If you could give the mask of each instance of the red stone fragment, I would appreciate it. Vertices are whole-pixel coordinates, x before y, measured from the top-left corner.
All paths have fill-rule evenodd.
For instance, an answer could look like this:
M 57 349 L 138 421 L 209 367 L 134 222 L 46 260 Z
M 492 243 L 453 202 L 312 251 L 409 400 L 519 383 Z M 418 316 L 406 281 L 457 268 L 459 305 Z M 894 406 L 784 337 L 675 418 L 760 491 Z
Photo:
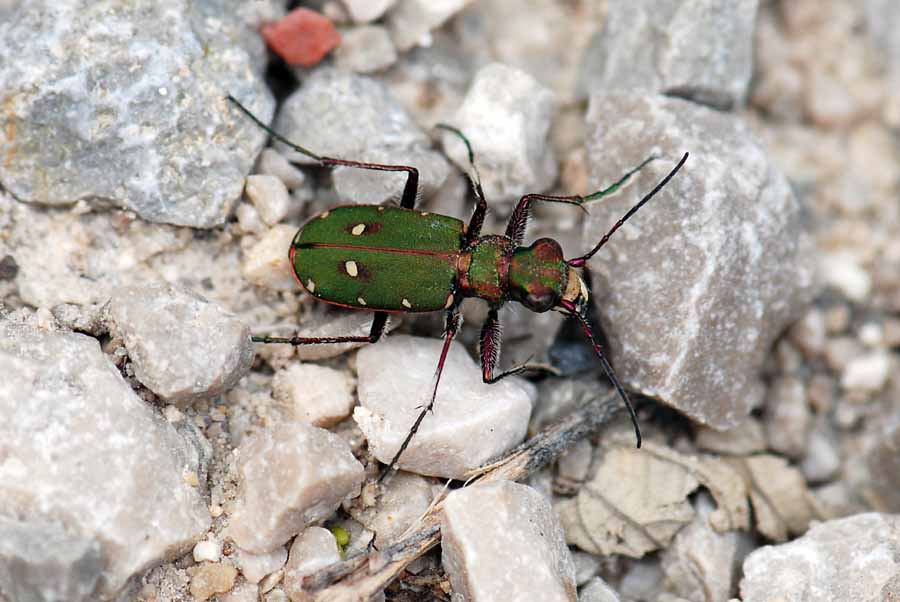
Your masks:
M 310 67 L 320 62 L 326 54 L 340 43 L 341 37 L 330 20 L 317 12 L 304 8 L 297 8 L 276 23 L 264 25 L 261 32 L 269 48 L 291 65 Z

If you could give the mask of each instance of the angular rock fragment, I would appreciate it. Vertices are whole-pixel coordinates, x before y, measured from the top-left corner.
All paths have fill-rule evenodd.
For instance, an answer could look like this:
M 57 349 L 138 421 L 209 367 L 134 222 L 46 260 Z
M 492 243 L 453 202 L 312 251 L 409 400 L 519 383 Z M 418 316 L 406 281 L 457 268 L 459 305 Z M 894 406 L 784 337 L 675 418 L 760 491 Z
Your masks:
M 754 545 L 749 535 L 733 531 L 718 533 L 709 525 L 708 518 L 715 506 L 706 494 L 700 494 L 695 504 L 697 513 L 693 521 L 676 535 L 671 545 L 662 554 L 662 567 L 666 577 L 668 589 L 687 600 L 727 601 L 735 587 L 743 559 Z
M 373 507 L 361 509 L 350 508 L 349 511 L 353 517 L 376 535 L 375 544 L 379 549 L 398 541 L 401 535 L 424 515 L 435 497 L 431 481 L 418 475 L 403 471 L 398 471 L 385 481 Z
M 289 257 L 291 243 L 297 232 L 296 228 L 285 224 L 281 224 L 273 227 L 263 234 L 260 240 L 247 251 L 241 267 L 241 275 L 248 281 L 257 286 L 277 290 L 295 290 L 299 287 L 293 273 Z
M 417 45 L 429 46 L 431 38 L 430 31 L 437 28 L 472 0 L 397 0 L 395 5 L 388 14 L 386 20 L 397 48 L 401 51 L 406 51 Z
M 464 488 L 451 493 L 444 502 L 441 523 L 443 565 L 449 576 L 454 595 L 471 602 L 490 602 L 498 600 L 522 601 L 531 600 L 571 602 L 576 599 L 575 570 L 559 521 L 546 499 L 541 494 L 527 486 L 510 482 L 498 482 Z
M 173 427 L 138 398 L 104 354 L 95 339 L 82 335 L 41 330 L 0 318 L 0 416 L 0 499 L 5 500 L 0 515 L 0 590 L 69 601 L 106 600 L 120 592 L 134 575 L 187 552 L 209 527 L 210 515 L 197 487 L 190 485 L 186 475 L 202 473 L 198 450 L 180 436 Z
M 527 193 L 543 192 L 553 184 L 557 175 L 557 163 L 552 146 L 546 142 L 555 105 L 553 93 L 524 72 L 495 62 L 478 71 L 462 105 L 450 122 L 464 133 L 472 144 L 486 197 L 491 201 L 512 201 Z M 443 146 L 448 156 L 466 173 L 470 170 L 466 147 L 457 136 L 446 131 L 442 136 Z
M 744 602 L 770 602 L 774 600 L 832 602 L 890 600 L 881 596 L 882 590 L 900 571 L 900 517 L 885 514 L 867 513 L 816 524 L 801 538 L 784 544 L 759 548 L 749 555 L 743 565 L 744 576 L 740 584 L 741 597 Z
M 268 553 L 256 554 L 241 549 L 237 549 L 236 561 L 237 567 L 248 582 L 254 584 L 260 583 L 264 578 L 285 566 L 288 555 L 288 551 L 286 547 L 278 547 Z
M 266 225 L 273 226 L 283 219 L 287 214 L 290 202 L 290 198 L 284 182 L 275 175 L 251 175 L 247 177 L 245 190 L 247 195 L 257 210 L 261 219 Z
M 431 141 L 392 96 L 384 85 L 373 79 L 323 67 L 304 81 L 303 86 L 286 100 L 275 122 L 275 129 L 286 138 L 318 154 L 342 159 L 393 164 L 402 163 L 401 158 L 420 170 L 419 190 L 425 197 L 436 191 L 447 177 L 450 168 L 443 156 L 430 149 Z M 387 200 L 400 198 L 406 179 L 406 173 L 377 171 L 346 167 L 337 167 L 331 171 L 335 189 L 343 202 L 376 204 Z M 292 161 L 309 164 L 311 159 L 295 151 L 284 149 L 283 154 Z
M 358 23 L 365 23 L 377 20 L 391 7 L 395 4 L 396 0 L 344 0 L 343 4 L 345 5 L 352 19 Z
M 259 37 L 250 33 L 232 11 L 222 11 L 214 1 L 167 0 L 144 6 L 126 3 L 111 10 L 108 5 L 81 0 L 61 3 L 45 1 L 18 3 L 0 24 L 0 82 L 7 125 L 0 129 L 0 183 L 20 200 L 44 204 L 70 204 L 80 201 L 124 207 L 151 221 L 207 228 L 225 222 L 239 197 L 244 179 L 267 136 L 223 100 L 228 92 L 240 99 L 265 121 L 271 118 L 274 103 L 261 78 L 264 53 Z M 234 40 L 246 40 L 246 48 Z
M 284 575 L 284 587 L 293 602 L 301 602 L 308 599 L 308 594 L 303 593 L 303 578 L 314 573 L 318 570 L 341 560 L 340 552 L 334 536 L 330 531 L 321 527 L 308 527 L 294 541 L 291 547 Z
M 264 25 L 261 29 L 261 34 L 270 48 L 290 65 L 311 67 L 317 64 L 333 49 L 340 43 L 341 38 L 330 19 L 316 12 L 299 6 L 277 22 Z
M 420 474 L 461 479 L 470 470 L 510 449 L 524 438 L 531 409 L 528 391 L 515 378 L 509 378 L 492 385 L 483 384 L 480 370 L 461 345 L 454 342 L 447 357 L 433 410 L 424 419 L 417 433 L 399 461 L 399 468 Z M 357 356 L 359 406 L 354 410 L 354 418 L 368 439 L 370 451 L 384 464 L 392 459 L 420 412 L 420 408 L 430 400 L 435 369 L 443 345 L 439 339 L 426 339 L 407 336 L 394 336 L 361 350 Z
M 227 592 L 232 589 L 237 575 L 237 570 L 229 564 L 223 563 L 205 563 L 196 567 L 191 578 L 190 591 L 194 599 L 198 602 L 204 602 L 215 594 Z
M 397 59 L 397 53 L 392 41 L 384 27 L 372 25 L 357 27 L 343 32 L 343 42 L 334 55 L 336 66 L 342 69 L 362 73 L 371 73 L 383 70 L 391 66 Z
M 320 427 L 333 426 L 350 415 L 355 402 L 352 379 L 344 372 L 327 367 L 310 364 L 293 364 L 287 368 L 276 373 L 272 383 L 274 397 L 284 406 L 292 419 Z
M 660 157 L 620 194 L 591 206 L 581 243 L 589 250 L 640 197 L 648 192 L 686 150 L 692 155 L 674 179 L 615 235 L 591 264 L 596 304 L 619 377 L 639 391 L 676 408 L 697 421 L 721 430 L 737 426 L 765 391 L 758 375 L 765 355 L 779 332 L 800 314 L 815 291 L 811 238 L 806 230 L 802 208 L 782 175 L 774 168 L 746 125 L 736 118 L 677 99 L 636 95 L 592 96 L 588 120 L 593 190 L 602 188 L 651 155 Z
M 727 109 L 744 101 L 752 73 L 753 61 L 753 40 L 758 0 L 724 3 L 713 0 L 638 0 L 611 4 L 602 31 L 595 35 L 583 59 L 580 86 L 584 93 L 602 92 L 639 91 L 684 97 L 714 107 Z
M 806 453 L 811 421 L 811 414 L 807 401 L 805 386 L 798 377 L 780 377 L 770 387 L 768 393 L 767 409 L 765 417 L 766 434 L 769 448 L 790 458 L 801 460 Z
M 242 548 L 258 554 L 269 552 L 282 545 L 307 526 L 326 518 L 349 496 L 356 495 L 363 480 L 363 469 L 343 440 L 328 431 L 300 423 L 285 423 L 246 439 L 239 448 L 238 470 L 241 476 L 240 493 L 226 533 Z
M 253 357 L 253 348 L 248 327 L 233 315 L 189 290 L 165 284 L 117 288 L 110 301 L 109 314 L 113 329 L 121 337 L 132 361 L 135 375 L 139 381 L 167 402 L 184 407 L 195 400 L 211 398 L 233 386 L 249 370 Z

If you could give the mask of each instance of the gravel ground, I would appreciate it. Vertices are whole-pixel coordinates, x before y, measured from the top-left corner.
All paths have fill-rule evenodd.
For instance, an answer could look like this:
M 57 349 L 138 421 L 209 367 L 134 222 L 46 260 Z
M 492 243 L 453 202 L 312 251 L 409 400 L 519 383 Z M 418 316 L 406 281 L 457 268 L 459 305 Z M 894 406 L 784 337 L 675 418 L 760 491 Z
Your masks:
M 900 37 L 900 4 L 887 0 L 448 0 L 308 1 L 166 0 L 147 5 L 69 0 L 0 4 L 0 382 L 0 601 L 266 602 L 358 599 L 350 578 L 314 595 L 312 577 L 340 560 L 368 553 L 370 571 L 383 570 L 391 553 L 439 500 L 442 545 L 415 558 L 374 600 L 657 602 L 900 600 Z M 554 374 L 483 384 L 477 348 L 489 307 L 475 299 L 461 305 L 463 324 L 448 356 L 435 403 L 390 479 L 376 483 L 430 394 L 444 325 L 440 313 L 395 313 L 379 343 L 302 346 L 252 343 L 250 335 L 323 337 L 367 335 L 373 315 L 319 303 L 324 281 L 296 283 L 287 250 L 302 224 L 337 205 L 396 204 L 407 174 L 323 166 L 312 157 L 273 140 L 224 98 L 230 94 L 287 139 L 321 156 L 418 167 L 418 208 L 468 221 L 474 206 L 468 154 L 456 135 L 433 126 L 447 122 L 468 135 L 490 207 L 483 232 L 502 233 L 519 197 L 528 193 L 583 195 L 603 188 L 648 157 L 655 158 L 618 192 L 584 208 L 539 203 L 524 241 L 554 237 L 567 257 L 581 256 L 688 151 L 686 166 L 589 262 L 590 319 L 636 404 L 645 442 L 639 451 L 625 413 L 520 483 L 462 484 L 475 471 L 611 387 L 576 321 L 507 303 L 500 311 L 504 343 L 500 369 L 531 361 L 554 367 Z M 427 282 L 398 290 L 398 307 L 412 308 Z M 342 257 L 342 275 L 366 276 L 365 265 Z M 370 223 L 353 223 L 351 236 L 368 236 Z

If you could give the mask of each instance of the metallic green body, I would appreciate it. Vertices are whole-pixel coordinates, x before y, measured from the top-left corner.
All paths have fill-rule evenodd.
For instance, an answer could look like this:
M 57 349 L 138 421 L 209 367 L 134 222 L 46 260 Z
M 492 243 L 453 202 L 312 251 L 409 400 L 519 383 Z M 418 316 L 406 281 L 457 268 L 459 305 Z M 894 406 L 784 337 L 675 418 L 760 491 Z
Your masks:
M 409 312 L 428 312 L 443 309 L 451 302 L 456 283 L 465 224 L 461 221 L 450 217 L 394 207 L 356 205 L 337 207 L 313 217 L 298 233 L 292 242 L 291 261 L 297 281 L 313 296 L 330 303 L 362 309 Z
M 462 272 L 460 280 L 460 289 L 462 294 L 467 297 L 475 297 L 483 299 L 493 306 L 501 305 L 507 299 L 507 287 L 509 260 L 514 248 L 512 241 L 504 236 L 486 236 L 478 239 L 464 256 L 462 263 Z

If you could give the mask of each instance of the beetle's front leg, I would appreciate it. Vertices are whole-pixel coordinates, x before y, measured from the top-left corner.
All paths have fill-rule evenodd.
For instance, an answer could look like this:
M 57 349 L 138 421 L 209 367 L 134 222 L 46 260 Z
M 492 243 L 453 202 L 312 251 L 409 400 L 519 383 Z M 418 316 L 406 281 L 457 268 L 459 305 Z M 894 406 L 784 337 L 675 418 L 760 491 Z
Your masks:
M 499 360 L 502 335 L 497 308 L 491 308 L 482 328 L 480 340 L 480 354 L 483 383 L 492 384 L 506 377 L 527 372 L 541 372 L 549 374 L 558 375 L 559 371 L 553 367 L 541 364 L 535 364 L 525 363 L 495 375 L 494 370 Z

